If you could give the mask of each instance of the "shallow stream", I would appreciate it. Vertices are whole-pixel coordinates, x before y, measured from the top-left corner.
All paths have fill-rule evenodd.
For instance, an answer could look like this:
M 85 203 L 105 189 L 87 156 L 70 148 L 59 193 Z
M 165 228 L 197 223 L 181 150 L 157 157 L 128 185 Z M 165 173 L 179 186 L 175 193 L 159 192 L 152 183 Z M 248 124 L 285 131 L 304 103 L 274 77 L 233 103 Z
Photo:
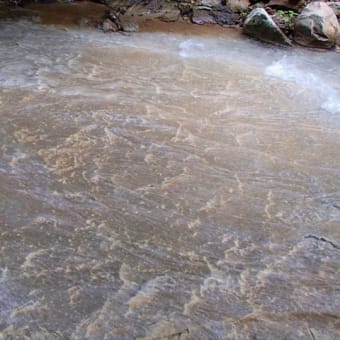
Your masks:
M 27 23 L 0 23 L 0 338 L 12 335 L 40 339 L 337 339 L 340 329 L 340 54 L 297 49 L 287 50 L 263 45 L 234 33 L 213 37 L 152 33 L 125 35 L 44 27 Z

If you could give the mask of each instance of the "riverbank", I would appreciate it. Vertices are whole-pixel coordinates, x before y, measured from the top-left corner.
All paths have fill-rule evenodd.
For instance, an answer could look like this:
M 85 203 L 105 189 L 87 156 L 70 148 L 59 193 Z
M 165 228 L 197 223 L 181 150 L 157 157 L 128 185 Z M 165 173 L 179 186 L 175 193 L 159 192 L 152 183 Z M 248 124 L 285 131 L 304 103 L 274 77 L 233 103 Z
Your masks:
M 81 1 L 83 2 L 63 3 L 39 4 L 30 4 L 22 8 L 8 9 L 8 12 L 2 16 L 15 20 L 25 19 L 38 22 L 43 25 L 50 25 L 66 27 L 77 29 L 97 29 L 98 25 L 102 22 L 108 11 L 107 6 L 89 1 Z M 236 28 L 224 27 L 215 24 L 201 25 L 192 24 L 189 20 L 181 20 L 174 22 L 165 22 L 157 19 L 153 19 L 143 16 L 138 16 L 133 18 L 138 24 L 140 32 L 151 33 L 151 32 L 160 33 L 170 33 L 205 36 L 221 36 L 227 34 L 233 34 L 237 35 L 241 34 L 241 28 Z
M 162 32 L 198 35 L 224 35 L 227 29 L 230 34 L 232 28 L 238 32 L 242 32 L 260 41 L 281 46 L 290 47 L 297 44 L 305 47 L 327 49 L 338 48 L 340 40 L 339 11 L 340 3 L 300 1 L 297 5 L 290 2 L 279 4 L 272 0 L 268 4 L 247 2 L 241 7 L 235 8 L 235 4 L 228 2 L 224 5 L 221 1 L 217 0 L 208 4 L 202 0 L 198 0 L 190 3 L 185 2 L 148 1 L 142 3 L 128 0 L 102 4 L 85 1 L 61 3 L 22 3 L 21 5 L 0 7 L 0 18 L 23 19 L 29 20 L 46 25 L 53 25 L 91 29 L 95 28 L 107 33 L 122 31 L 126 33 L 137 32 Z

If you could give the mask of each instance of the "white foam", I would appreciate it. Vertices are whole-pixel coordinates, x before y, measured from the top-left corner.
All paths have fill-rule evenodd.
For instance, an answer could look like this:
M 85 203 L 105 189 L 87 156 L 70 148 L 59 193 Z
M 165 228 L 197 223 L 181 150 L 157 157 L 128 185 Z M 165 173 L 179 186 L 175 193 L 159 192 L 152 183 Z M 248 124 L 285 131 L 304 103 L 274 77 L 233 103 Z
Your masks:
M 340 103 L 339 96 L 336 98 L 331 96 L 329 97 L 328 97 L 326 101 L 322 103 L 321 108 L 333 114 L 340 113 Z
M 179 55 L 184 58 L 188 58 L 197 56 L 198 54 L 203 55 L 201 54 L 206 54 L 206 49 L 203 43 L 193 39 L 189 39 L 184 41 L 179 44 Z
M 291 81 L 309 90 L 313 91 L 315 95 L 319 97 L 321 102 L 319 107 L 333 114 L 340 113 L 340 95 L 334 85 L 328 82 L 319 75 L 312 71 L 307 70 L 306 68 L 297 64 L 296 59 L 285 56 L 284 57 L 273 63 L 265 69 L 265 74 L 282 79 L 286 81 Z

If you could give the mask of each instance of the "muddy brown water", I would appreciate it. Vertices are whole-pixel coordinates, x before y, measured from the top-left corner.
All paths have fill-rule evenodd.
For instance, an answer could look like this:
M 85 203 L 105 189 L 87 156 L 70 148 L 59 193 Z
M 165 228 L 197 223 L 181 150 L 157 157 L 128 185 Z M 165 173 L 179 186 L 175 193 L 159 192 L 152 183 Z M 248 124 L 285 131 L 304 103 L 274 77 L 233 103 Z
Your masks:
M 340 55 L 334 52 L 288 51 L 259 44 L 236 34 L 214 37 L 203 37 L 177 34 L 143 33 L 128 36 L 46 27 L 24 23 L 1 23 L 0 31 L 0 338 L 65 339 L 336 339 L 339 333 L 340 197 L 340 102 L 339 97 Z

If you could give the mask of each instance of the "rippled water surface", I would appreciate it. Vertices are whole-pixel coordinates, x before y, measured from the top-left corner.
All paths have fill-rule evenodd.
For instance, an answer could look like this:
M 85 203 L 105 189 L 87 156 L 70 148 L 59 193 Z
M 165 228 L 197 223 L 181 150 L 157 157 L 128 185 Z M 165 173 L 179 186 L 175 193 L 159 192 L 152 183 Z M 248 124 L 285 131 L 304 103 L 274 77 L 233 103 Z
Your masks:
M 40 339 L 336 339 L 340 330 L 340 230 L 340 55 L 334 52 L 289 51 L 261 45 L 234 34 L 216 37 L 206 37 L 143 33 L 128 36 L 42 27 L 21 23 L 13 24 L 1 23 L 0 31 L 0 337 L 15 336 Z

